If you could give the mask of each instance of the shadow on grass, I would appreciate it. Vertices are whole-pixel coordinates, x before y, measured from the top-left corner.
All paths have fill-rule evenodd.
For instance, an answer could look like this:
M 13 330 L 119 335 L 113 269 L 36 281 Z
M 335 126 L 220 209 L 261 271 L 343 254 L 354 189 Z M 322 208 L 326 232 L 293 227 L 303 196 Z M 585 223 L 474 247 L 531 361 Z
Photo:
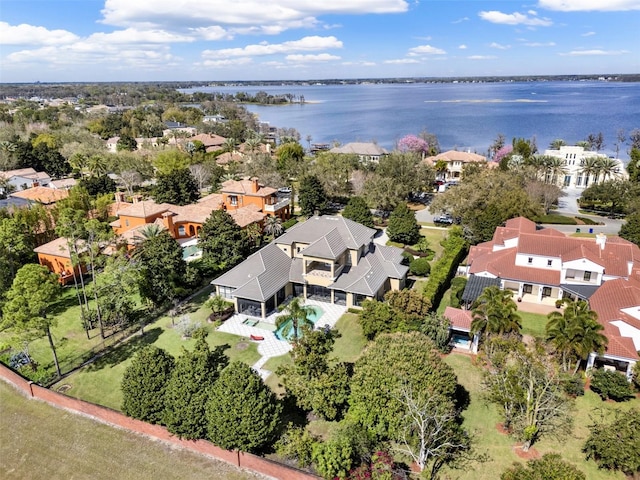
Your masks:
M 121 363 L 129 358 L 142 348 L 148 345 L 155 343 L 163 331 L 159 326 L 145 331 L 144 335 L 131 338 L 124 343 L 114 346 L 106 348 L 103 354 L 86 368 L 90 371 L 100 370 L 106 367 L 111 367 Z

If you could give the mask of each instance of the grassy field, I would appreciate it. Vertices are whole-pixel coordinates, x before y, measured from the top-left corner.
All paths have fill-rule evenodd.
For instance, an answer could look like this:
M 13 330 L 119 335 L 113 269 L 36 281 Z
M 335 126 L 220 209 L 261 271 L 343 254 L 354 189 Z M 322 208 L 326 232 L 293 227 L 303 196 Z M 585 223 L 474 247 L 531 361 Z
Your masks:
M 238 469 L 230 465 L 103 424 L 53 407 L 45 403 L 23 397 L 4 382 L 0 382 L 0 478 L 19 480 L 78 479 L 108 480 L 143 479 L 240 480 L 264 478 Z
M 464 420 L 464 427 L 475 435 L 477 451 L 489 454 L 489 460 L 485 463 L 476 463 L 466 470 L 450 472 L 452 478 L 463 480 L 493 480 L 499 477 L 500 473 L 514 462 L 520 461 L 513 449 L 515 442 L 513 438 L 498 432 L 496 426 L 501 420 L 496 406 L 483 401 L 481 389 L 481 369 L 472 365 L 470 357 L 451 353 L 445 360 L 455 371 L 459 382 L 470 392 L 471 402 L 468 409 L 463 412 Z M 589 390 L 575 400 L 574 427 L 571 436 L 562 439 L 544 438 L 533 446 L 541 454 L 554 452 L 559 454 L 566 460 L 576 465 L 586 476 L 589 480 L 625 479 L 624 475 L 598 469 L 595 463 L 585 461 L 581 449 L 588 435 L 588 426 L 591 422 L 591 417 L 601 409 L 620 408 L 624 410 L 640 406 L 640 400 L 616 404 L 602 402 L 598 396 Z

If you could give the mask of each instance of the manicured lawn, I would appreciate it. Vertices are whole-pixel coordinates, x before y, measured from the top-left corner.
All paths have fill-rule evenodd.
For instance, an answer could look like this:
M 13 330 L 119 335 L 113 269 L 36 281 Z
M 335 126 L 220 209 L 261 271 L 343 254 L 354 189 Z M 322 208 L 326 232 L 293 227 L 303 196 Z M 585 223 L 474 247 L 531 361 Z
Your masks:
M 64 385 L 69 395 L 116 409 L 120 408 L 122 398 L 120 388 L 121 379 L 132 358 L 139 349 L 146 345 L 152 344 L 165 350 L 176 357 L 180 355 L 183 348 L 192 349 L 195 342 L 191 339 L 183 339 L 177 329 L 173 328 L 171 318 L 165 316 L 146 326 L 144 335 L 133 337 L 126 342 L 107 350 L 104 355 L 91 364 L 75 372 L 54 385 L 53 389 L 57 389 Z M 252 366 L 260 357 L 257 351 L 257 345 L 242 337 L 222 332 L 215 331 L 213 325 L 206 323 L 209 311 L 201 305 L 208 295 L 204 294 L 196 298 L 188 309 L 190 318 L 201 322 L 209 333 L 207 340 L 211 348 L 222 345 L 226 346 L 224 351 L 231 361 L 242 361 Z
M 459 382 L 469 392 L 471 400 L 469 406 L 463 413 L 464 421 L 463 426 L 475 435 L 477 452 L 489 454 L 488 462 L 482 463 L 473 462 L 470 469 L 452 471 L 452 478 L 463 480 L 492 480 L 499 477 L 500 473 L 514 462 L 521 461 L 514 452 L 513 448 L 515 441 L 512 437 L 499 433 L 495 425 L 502 421 L 496 406 L 485 401 L 481 389 L 482 370 L 472 364 L 469 355 L 449 354 L 444 361 L 455 370 Z M 598 469 L 595 463 L 585 461 L 581 449 L 588 435 L 588 426 L 591 422 L 590 417 L 596 414 L 599 408 L 620 408 L 626 410 L 633 407 L 640 408 L 640 401 L 636 400 L 619 404 L 604 403 L 597 396 L 588 390 L 583 397 L 575 399 L 574 426 L 571 436 L 560 439 L 544 438 L 533 446 L 541 454 L 554 452 L 559 454 L 566 460 L 576 465 L 586 476 L 589 480 L 624 479 L 624 475 L 611 473 L 607 471 Z
M 446 237 L 447 233 L 446 229 L 437 228 L 426 226 L 422 226 L 420 232 L 423 236 L 427 238 L 429 244 L 429 248 L 435 252 L 434 260 L 438 259 L 442 252 L 443 248 L 439 243 Z
M 518 314 L 522 320 L 522 329 L 521 333 L 531 335 L 540 338 L 546 338 L 546 333 L 545 328 L 548 321 L 547 317 L 545 315 L 519 311 Z
M 287 365 L 291 365 L 293 362 L 289 353 L 276 357 L 272 357 L 265 363 L 264 368 L 272 372 L 272 374 L 266 379 L 265 383 L 280 397 L 284 396 L 285 392 L 285 389 L 281 382 L 280 377 L 275 373 L 280 366 Z
M 88 478 L 97 480 L 154 479 L 180 479 L 239 480 L 263 478 L 237 469 L 230 465 L 130 433 L 53 407 L 43 402 L 26 399 L 5 383 L 0 381 L 0 477 L 10 479 L 41 480 L 69 478 Z
M 334 345 L 334 349 L 331 357 L 340 362 L 355 362 L 359 357 L 367 342 L 367 340 L 364 336 L 358 320 L 358 314 L 346 313 L 337 321 L 335 327 L 341 335 L 336 341 Z

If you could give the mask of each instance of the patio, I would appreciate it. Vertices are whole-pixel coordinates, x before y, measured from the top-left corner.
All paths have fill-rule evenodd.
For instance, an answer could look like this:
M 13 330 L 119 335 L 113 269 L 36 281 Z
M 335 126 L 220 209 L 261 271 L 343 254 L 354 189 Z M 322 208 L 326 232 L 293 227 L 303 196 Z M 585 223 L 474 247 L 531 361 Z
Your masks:
M 258 342 L 258 353 L 263 357 L 251 367 L 260 374 L 264 380 L 273 372 L 262 368 L 269 358 L 282 355 L 290 351 L 292 347 L 289 342 L 275 338 L 275 328 L 276 318 L 283 313 L 276 311 L 267 316 L 264 320 L 259 320 L 241 313 L 234 315 L 224 322 L 217 330 L 244 337 L 249 341 L 251 335 L 262 337 L 265 339 Z M 322 310 L 323 314 L 318 320 L 315 328 L 334 327 L 337 321 L 346 311 L 346 306 L 337 305 L 308 299 L 304 302 L 304 306 L 316 306 Z

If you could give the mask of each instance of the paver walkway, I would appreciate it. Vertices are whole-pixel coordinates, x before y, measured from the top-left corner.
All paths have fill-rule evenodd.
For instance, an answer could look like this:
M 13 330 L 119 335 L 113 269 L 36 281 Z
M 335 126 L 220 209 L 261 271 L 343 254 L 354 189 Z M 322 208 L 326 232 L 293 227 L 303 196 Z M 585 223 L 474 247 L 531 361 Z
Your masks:
M 275 335 L 275 328 L 276 318 L 283 313 L 275 312 L 264 319 L 260 319 L 242 314 L 235 314 L 223 323 L 217 330 L 250 339 L 251 335 L 263 337 L 263 340 L 255 341 L 258 345 L 257 350 L 261 357 L 252 367 L 265 380 L 272 372 L 263 368 L 264 364 L 271 358 L 283 355 L 291 350 L 292 346 L 288 341 L 278 339 Z M 307 299 L 303 304 L 307 306 L 315 306 L 321 309 L 323 313 L 316 323 L 315 328 L 334 327 L 337 321 L 346 311 L 346 307 Z M 259 323 L 254 326 L 243 323 L 248 319 L 254 321 L 259 319 Z

